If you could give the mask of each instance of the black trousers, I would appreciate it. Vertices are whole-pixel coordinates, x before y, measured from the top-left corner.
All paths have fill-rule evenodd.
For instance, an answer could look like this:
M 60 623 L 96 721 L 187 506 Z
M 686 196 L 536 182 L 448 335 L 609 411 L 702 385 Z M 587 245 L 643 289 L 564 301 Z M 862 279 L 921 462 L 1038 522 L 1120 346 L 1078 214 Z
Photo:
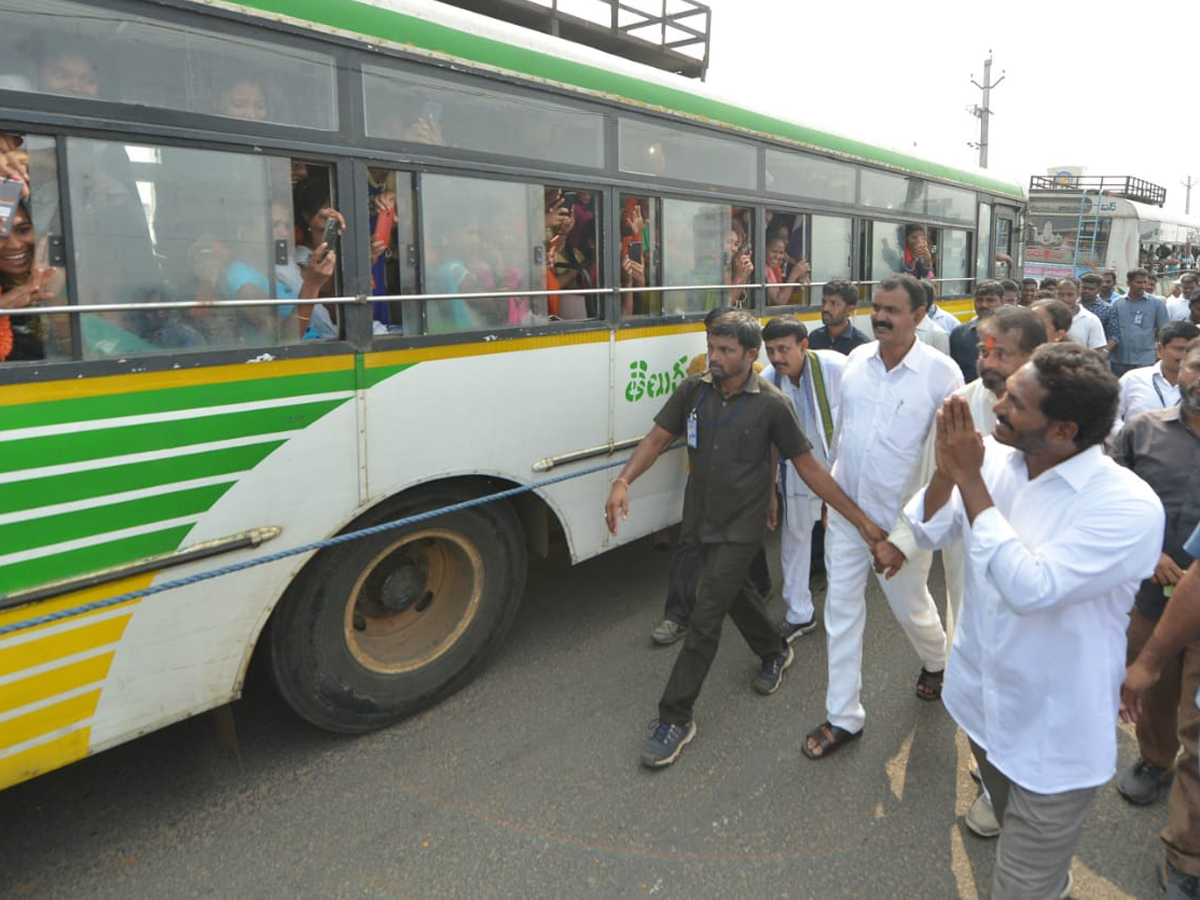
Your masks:
M 664 605 L 663 618 L 684 626 L 689 624 L 695 604 L 703 566 L 701 546 L 694 527 L 686 519 L 681 523 L 677 546 L 669 568 L 667 597 Z M 770 576 L 764 548 L 760 544 L 759 551 L 750 566 L 750 576 L 760 593 L 765 594 L 770 584 Z
M 689 629 L 659 703 L 659 721 L 683 726 L 691 720 L 693 707 L 717 651 L 724 618 L 728 614 L 753 652 L 765 661 L 786 652 L 786 644 L 767 614 L 763 600 L 750 578 L 751 563 L 762 548 L 761 542 L 749 543 L 700 544 L 702 569 L 698 591 L 688 624 Z

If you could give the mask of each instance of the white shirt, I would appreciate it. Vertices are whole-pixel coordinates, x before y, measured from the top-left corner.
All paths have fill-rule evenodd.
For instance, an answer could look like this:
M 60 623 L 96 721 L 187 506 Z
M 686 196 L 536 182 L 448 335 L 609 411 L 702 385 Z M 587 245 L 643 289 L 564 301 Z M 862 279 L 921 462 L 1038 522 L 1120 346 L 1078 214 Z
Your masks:
M 1116 728 L 1120 688 L 1124 675 L 1128 614 L 1140 581 L 1152 575 L 1163 545 L 1164 515 L 1160 502 L 1146 482 L 1106 457 L 1095 445 L 1029 481 L 1024 454 L 987 438 L 983 476 L 995 504 L 969 524 L 957 489 L 930 522 L 924 522 L 924 490 L 904 509 L 920 546 L 932 550 L 962 538 L 967 552 L 965 595 L 941 698 L 949 713 L 1003 774 L 1029 791 L 1050 794 L 1098 786 L 1113 776 L 1117 759 Z
M 1190 302 L 1188 298 L 1182 296 L 1178 298 L 1170 297 L 1166 299 L 1169 319 L 1173 321 L 1179 321 L 1188 320 L 1190 313 Z
M 1128 371 L 1120 379 L 1120 400 L 1118 410 L 1118 424 L 1122 424 L 1136 415 L 1147 411 L 1167 408 L 1177 405 L 1180 401 L 1180 393 L 1177 385 L 1171 385 L 1162 373 L 1161 360 L 1152 366 L 1142 367 Z
M 1102 323 L 1098 317 L 1080 305 L 1077 305 L 1074 312 L 1072 324 L 1068 331 L 1068 335 L 1079 344 L 1090 349 L 1101 349 L 1107 347 L 1107 340 L 1104 334 Z
M 919 340 L 945 354 L 949 355 L 949 336 L 943 329 L 927 316 L 917 325 L 916 334 Z
M 803 430 L 813 445 L 813 455 L 826 466 L 830 465 L 832 440 L 827 440 L 815 382 L 812 375 L 810 358 L 806 363 L 797 386 L 788 376 L 778 378 L 778 387 L 790 401 Z M 832 419 L 836 426 L 840 407 L 842 378 L 847 362 L 847 356 L 832 350 L 807 351 L 815 355 L 819 361 L 824 391 Z M 815 496 L 811 490 L 795 472 L 785 470 L 784 491 L 789 496 Z M 773 385 L 777 382 L 774 366 L 769 365 L 759 374 Z
M 927 314 L 927 319 L 932 319 L 933 323 L 939 326 L 948 336 L 962 322 L 952 314 L 936 305 L 928 309 Z
M 944 399 L 963 384 L 961 372 L 954 360 L 918 341 L 890 372 L 881 359 L 878 340 L 855 348 L 849 355 L 842 383 L 842 402 L 835 434 L 832 474 L 839 484 L 873 521 L 885 528 L 894 523 L 908 494 L 904 493 L 907 481 L 918 461 L 927 434 Z

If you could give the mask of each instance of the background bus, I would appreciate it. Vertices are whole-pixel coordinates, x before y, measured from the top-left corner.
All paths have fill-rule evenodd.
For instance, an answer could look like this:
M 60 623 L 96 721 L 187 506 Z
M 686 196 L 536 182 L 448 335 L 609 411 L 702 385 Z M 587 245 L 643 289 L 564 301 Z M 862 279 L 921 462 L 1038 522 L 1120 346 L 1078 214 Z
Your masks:
M 557 532 L 576 562 L 612 547 L 600 513 L 613 474 L 599 465 L 640 437 L 702 343 L 702 315 L 720 302 L 814 315 L 812 288 L 798 283 L 784 295 L 762 277 L 771 243 L 810 263 L 813 284 L 842 277 L 869 284 L 894 270 L 911 224 L 929 231 L 944 296 L 966 296 L 1013 239 L 1023 188 L 812 130 L 723 102 L 674 77 L 432 3 L 325 1 L 303 22 L 268 3 L 9 0 L 0 47 L 0 163 L 28 171 L 31 189 L 0 252 L 0 303 L 11 340 L 0 367 L 0 782 L 9 785 L 237 697 L 252 655 L 259 651 L 287 703 L 317 726 L 353 733 L 393 722 L 464 684 L 500 641 L 523 590 L 527 552 L 543 553 Z M 525 493 L 146 597 L 136 591 L 443 506 L 537 484 Z M 626 542 L 678 519 L 685 460 L 677 454 L 638 482 Z M 322 257 L 329 218 L 345 220 L 335 257 Z
M 1058 178 L 1034 176 L 1030 183 L 1024 270 L 1028 277 L 1079 275 L 1092 271 L 1092 265 L 1116 271 L 1119 285 L 1124 283 L 1125 273 L 1139 266 L 1155 269 L 1159 294 L 1170 292 L 1169 258 L 1183 259 L 1200 249 L 1200 218 L 1169 213 L 1161 208 L 1167 194 L 1163 187 L 1129 176 L 1078 176 L 1063 184 Z

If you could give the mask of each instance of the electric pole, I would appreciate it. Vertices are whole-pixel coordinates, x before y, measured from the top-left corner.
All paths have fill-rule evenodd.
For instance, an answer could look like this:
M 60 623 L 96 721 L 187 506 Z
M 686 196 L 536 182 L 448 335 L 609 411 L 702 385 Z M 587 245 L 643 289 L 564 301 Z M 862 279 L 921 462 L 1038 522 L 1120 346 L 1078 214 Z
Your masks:
M 983 92 L 982 106 L 976 105 L 971 110 L 972 114 L 980 119 L 980 138 L 978 144 L 972 144 L 979 149 L 979 166 L 986 169 L 988 165 L 988 142 L 989 118 L 991 114 L 990 101 L 990 95 L 991 89 L 999 85 L 1004 79 L 1005 75 L 1003 69 L 999 80 L 991 83 L 992 51 L 989 49 L 989 55 L 984 64 L 983 84 L 978 83 L 971 75 L 971 83 Z
M 1180 183 L 1186 188 L 1185 211 L 1185 215 L 1190 215 L 1190 206 L 1191 188 L 1198 182 L 1189 175 L 1186 181 Z

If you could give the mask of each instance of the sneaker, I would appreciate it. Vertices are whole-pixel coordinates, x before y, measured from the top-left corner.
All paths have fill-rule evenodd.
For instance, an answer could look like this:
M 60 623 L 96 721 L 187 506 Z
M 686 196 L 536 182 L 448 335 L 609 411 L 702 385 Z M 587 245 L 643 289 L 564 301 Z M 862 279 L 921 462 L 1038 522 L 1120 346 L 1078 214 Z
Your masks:
M 817 622 L 815 614 L 807 622 L 799 624 L 795 624 L 791 622 L 785 617 L 778 623 L 777 628 L 781 635 L 789 644 L 798 637 L 811 633 L 817 626 Z
M 1194 900 L 1200 896 L 1200 878 L 1186 875 L 1173 867 L 1168 861 L 1164 860 L 1156 866 L 1159 886 L 1165 891 L 1164 900 Z
M 995 838 L 1001 833 L 1001 827 L 996 817 L 989 796 L 981 793 L 965 815 L 965 823 L 968 829 L 977 836 L 984 838 Z
M 1124 773 L 1117 784 L 1118 791 L 1128 801 L 1137 805 L 1149 805 L 1157 800 L 1164 786 L 1170 783 L 1173 773 L 1163 768 L 1152 764 L 1139 757 L 1131 768 Z
M 694 721 L 683 726 L 657 721 L 653 725 L 651 734 L 642 751 L 641 760 L 642 765 L 652 768 L 659 768 L 671 765 L 679 756 L 684 746 L 694 738 L 697 730 Z
M 1068 874 L 1066 884 L 1058 896 L 1058 900 L 1068 900 L 1073 890 L 1074 885 L 1072 872 L 1068 871 Z
M 664 619 L 651 630 L 651 638 L 654 643 L 660 645 L 669 645 L 683 638 L 687 632 L 687 627 L 668 619 Z
M 752 683 L 753 689 L 763 695 L 770 695 L 778 689 L 782 681 L 784 671 L 791 665 L 794 659 L 794 652 L 789 644 L 785 652 L 762 663 L 760 671 Z

